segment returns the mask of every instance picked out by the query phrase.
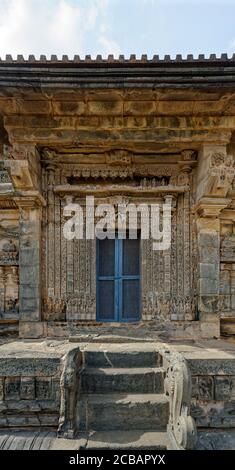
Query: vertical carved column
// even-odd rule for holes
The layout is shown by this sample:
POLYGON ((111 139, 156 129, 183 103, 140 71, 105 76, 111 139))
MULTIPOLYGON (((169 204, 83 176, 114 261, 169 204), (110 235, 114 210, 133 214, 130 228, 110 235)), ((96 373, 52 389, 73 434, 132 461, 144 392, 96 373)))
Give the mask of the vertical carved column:
POLYGON ((196 176, 196 216, 197 230, 198 252, 198 308, 199 318, 203 324, 202 331, 202 335, 207 336, 219 336, 219 303, 220 269, 220 221, 219 217, 221 213, 228 205, 231 201, 227 196, 233 180, 235 172, 233 157, 227 154, 226 145, 204 145, 201 150, 199 157, 199 163, 196 176))
MULTIPOLYGON (((172 242, 172 238, 170 248, 164 251, 163 250, 164 264, 164 283, 165 293, 169 295, 171 292, 171 256, 172 242)), ((165 198, 165 204, 171 204, 171 208, 172 206, 173 196, 171 195, 167 195, 165 198)))
POLYGON ((42 208, 38 205, 34 199, 25 198, 17 200, 20 210, 20 215, 19 230, 20 234, 19 257, 19 298, 20 320, 20 335, 26 337, 40 337, 43 333, 43 324, 41 321, 41 224, 42 208))
POLYGON ((200 217, 197 219, 198 241, 198 254, 199 264, 198 287, 198 303, 199 319, 204 323, 206 323, 205 328, 207 329, 213 330, 216 337, 219 333, 218 328, 218 311, 219 289, 219 277, 220 255, 220 220, 207 217, 200 217))
POLYGON ((230 290, 231 298, 231 302, 230 307, 232 312, 233 311, 235 310, 235 265, 233 262, 232 266, 231 275, 231 292, 230 290))
POLYGON ((0 268, 0 318, 1 316, 5 310, 5 275, 4 268, 2 265, 0 268))
MULTIPOLYGON (((55 221, 55 299, 59 299, 61 295, 61 201, 59 196, 55 194, 55 217, 54 215, 55 221)), ((56 168, 54 180, 55 178, 55 184, 60 184, 60 170, 56 168)))
POLYGON ((53 164, 52 164, 47 168, 48 172, 48 182, 47 205, 48 223, 47 228, 47 241, 48 245, 47 250, 47 269, 48 291, 48 297, 53 299, 55 292, 55 226, 54 213, 55 209, 54 204, 54 196, 53 187, 55 182, 54 177, 55 168, 53 164))
MULTIPOLYGON (((153 250, 153 239, 141 240, 141 283, 142 317, 143 320, 153 320, 151 319, 166 320, 169 316, 169 312, 171 291, 172 287, 171 256, 172 247, 165 251, 159 250, 153 250)), ((164 202, 169 202, 170 198, 172 202, 172 195, 167 195, 164 202)), ((163 203, 162 200, 157 203, 163 203)))

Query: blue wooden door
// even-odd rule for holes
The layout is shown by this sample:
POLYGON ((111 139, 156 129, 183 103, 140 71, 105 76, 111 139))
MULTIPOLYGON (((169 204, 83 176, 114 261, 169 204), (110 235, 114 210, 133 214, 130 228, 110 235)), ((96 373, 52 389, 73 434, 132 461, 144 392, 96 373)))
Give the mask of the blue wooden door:
POLYGON ((131 322, 138 321, 140 317, 140 274, 139 239, 120 239, 116 238, 112 240, 106 239, 97 241, 97 320, 102 321, 131 322))

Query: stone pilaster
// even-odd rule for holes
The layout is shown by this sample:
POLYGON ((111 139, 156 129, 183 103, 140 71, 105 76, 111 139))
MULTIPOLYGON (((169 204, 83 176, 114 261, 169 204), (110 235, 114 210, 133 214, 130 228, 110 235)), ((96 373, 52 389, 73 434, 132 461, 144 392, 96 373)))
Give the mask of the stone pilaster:
POLYGON ((25 337, 39 337, 43 335, 43 324, 41 321, 41 226, 42 208, 35 198, 30 198, 24 197, 16 200, 19 207, 20 216, 19 225, 19 312, 19 327, 20 336, 25 337))
POLYGON ((196 201, 195 210, 197 229, 198 253, 198 312, 199 318, 202 324, 202 336, 208 337, 212 336, 217 337, 220 333, 219 308, 220 276, 220 213, 230 204, 231 199, 227 197, 230 188, 234 177, 234 165, 233 158, 226 153, 226 147, 223 145, 204 145, 199 155, 199 162, 196 177, 196 186, 195 195, 196 201))
POLYGON ((0 319, 3 315, 5 308, 5 276, 4 267, 2 266, 0 266, 0 319))
POLYGON ((220 248, 220 220, 206 217, 198 217, 197 222, 198 252, 198 308, 199 318, 201 322, 206 323, 205 328, 205 336, 207 336, 209 329, 212 336, 219 336, 218 303, 219 298, 220 248))

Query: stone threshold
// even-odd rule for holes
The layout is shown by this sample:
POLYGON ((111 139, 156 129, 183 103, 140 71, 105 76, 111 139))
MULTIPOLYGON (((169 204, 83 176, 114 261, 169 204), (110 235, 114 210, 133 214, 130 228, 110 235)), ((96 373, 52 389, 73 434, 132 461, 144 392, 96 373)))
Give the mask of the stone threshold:
POLYGON ((30 339, 37 338, 55 338, 66 339, 75 337, 82 341, 95 340, 99 342, 108 336, 108 341, 114 341, 115 336, 118 342, 124 338, 131 338, 130 341, 139 341, 140 339, 146 341, 168 341, 175 340, 179 341, 190 340, 194 341, 199 339, 220 338, 220 326, 219 321, 211 322, 176 320, 163 321, 159 320, 143 320, 137 323, 126 323, 122 324, 116 323, 99 323, 91 321, 63 322, 50 321, 38 322, 28 322, 20 321, 19 326, 19 334, 20 338, 30 339))

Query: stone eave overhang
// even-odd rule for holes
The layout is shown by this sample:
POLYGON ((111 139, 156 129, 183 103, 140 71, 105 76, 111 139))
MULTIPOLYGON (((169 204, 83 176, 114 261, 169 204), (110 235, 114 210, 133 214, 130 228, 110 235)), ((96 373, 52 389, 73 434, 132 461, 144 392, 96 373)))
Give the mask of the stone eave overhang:
POLYGON ((213 55, 208 59, 201 55, 197 59, 190 55, 184 60, 180 55, 173 59, 168 56, 161 60, 157 55, 150 59, 143 55, 141 59, 136 59, 134 55, 127 59, 122 56, 118 59, 114 59, 112 55, 105 59, 99 56, 94 60, 87 56, 83 60, 76 56, 71 61, 66 55, 59 61, 55 55, 48 59, 42 55, 38 61, 32 55, 26 60, 20 55, 15 61, 8 55, 5 60, 0 60, 0 88, 29 88, 34 90, 64 88, 134 88, 162 88, 166 87, 175 88, 235 88, 235 54, 231 59, 224 54, 219 58, 213 55))

